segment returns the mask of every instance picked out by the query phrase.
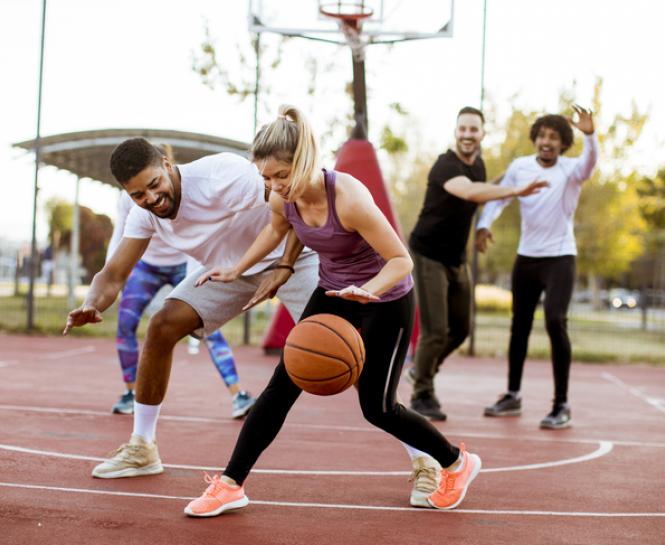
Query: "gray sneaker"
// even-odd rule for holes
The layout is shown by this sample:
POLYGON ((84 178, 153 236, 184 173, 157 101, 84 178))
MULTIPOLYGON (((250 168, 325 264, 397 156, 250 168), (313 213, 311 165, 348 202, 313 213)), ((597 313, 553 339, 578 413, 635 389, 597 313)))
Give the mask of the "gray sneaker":
POLYGON ((514 397, 511 393, 506 393, 494 404, 485 408, 484 413, 485 416, 517 416, 521 414, 521 399, 514 397))
POLYGON ((411 409, 416 412, 432 420, 439 421, 443 421, 447 420, 447 415, 441 411, 439 401, 432 395, 422 395, 411 400, 411 409))
POLYGON ((413 471, 409 480, 413 482, 413 486, 410 498, 410 504, 415 507, 419 507, 432 508, 427 499, 439 488, 441 475, 441 466, 436 460, 428 456, 421 456, 416 458, 412 461, 413 471))
POLYGON ((404 373, 404 377, 408 384, 414 385, 416 380, 416 372, 415 367, 409 367, 404 373))
POLYGON ((553 406, 552 410, 540 423, 540 428, 547 429, 563 429, 571 426, 571 421, 572 419, 570 406, 566 403, 561 404, 556 402, 553 406))
POLYGON ((156 442, 149 443, 142 437, 138 435, 132 435, 129 442, 120 446, 116 451, 111 454, 111 457, 95 467, 92 472, 92 477, 110 479, 114 478, 131 477, 158 474, 164 471, 159 455, 156 442))
POLYGON ((255 404, 256 400, 249 392, 244 391, 240 391, 234 395, 232 403, 232 418, 237 419, 243 418, 250 411, 251 407, 255 404))
POLYGON ((112 409, 112 413, 117 414, 121 414, 130 415, 134 413, 134 392, 130 390, 120 396, 119 400, 113 405, 112 409))

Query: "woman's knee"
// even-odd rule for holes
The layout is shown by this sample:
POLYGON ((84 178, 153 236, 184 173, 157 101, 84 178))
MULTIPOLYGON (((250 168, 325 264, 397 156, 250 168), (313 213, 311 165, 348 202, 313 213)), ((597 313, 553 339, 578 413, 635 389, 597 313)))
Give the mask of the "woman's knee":
POLYGON ((395 405, 384 408, 383 404, 379 402, 361 402, 361 408, 364 418, 371 424, 382 429, 385 429, 392 418, 395 405))

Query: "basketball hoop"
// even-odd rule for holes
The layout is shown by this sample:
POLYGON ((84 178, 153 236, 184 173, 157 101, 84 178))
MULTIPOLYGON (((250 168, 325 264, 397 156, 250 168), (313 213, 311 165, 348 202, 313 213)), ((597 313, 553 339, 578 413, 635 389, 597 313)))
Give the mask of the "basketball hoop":
POLYGON ((334 2, 320 3, 319 10, 320 14, 326 17, 337 19, 339 26, 352 50, 353 55, 356 60, 360 61, 364 59, 364 50, 366 43, 360 37, 363 22, 368 19, 374 14, 373 9, 365 5, 365 1, 351 2, 346 2, 338 1, 334 2))

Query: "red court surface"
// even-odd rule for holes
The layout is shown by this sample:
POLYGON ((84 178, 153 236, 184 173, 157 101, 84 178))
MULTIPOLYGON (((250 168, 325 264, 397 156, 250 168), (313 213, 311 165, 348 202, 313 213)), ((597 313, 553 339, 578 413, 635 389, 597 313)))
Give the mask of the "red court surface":
MULTIPOLYGON (((410 463, 398 441, 364 422, 353 390, 326 399, 304 394, 295 406, 276 442, 265 452, 245 486, 251 502, 247 508, 211 519, 191 519, 182 514, 185 504, 204 490, 203 472, 217 469, 227 462, 241 425, 230 418, 230 399, 206 353, 188 355, 184 344, 177 348, 170 388, 158 427, 160 453, 167 470, 158 476, 100 481, 89 476, 95 463, 130 437, 133 418, 110 414, 110 408, 121 390, 119 369, 112 340, 0 336, 0 544, 162 544, 217 543, 234 545, 277 544, 520 544, 665 544, 665 369, 646 366, 590 365, 574 364, 572 375, 573 428, 551 432, 537 429, 539 420, 548 412, 553 382, 547 362, 528 362, 523 386, 524 410, 521 418, 489 419, 482 416, 482 407, 494 401, 505 385, 505 361, 452 357, 438 377, 437 390, 450 421, 436 425, 455 443, 462 441, 483 459, 483 469, 458 510, 448 512, 411 508, 408 503, 410 463)), ((254 347, 236 349, 243 386, 258 394, 270 376, 275 360, 254 347)), ((408 398, 410 387, 404 381, 399 388, 403 398, 408 398)))

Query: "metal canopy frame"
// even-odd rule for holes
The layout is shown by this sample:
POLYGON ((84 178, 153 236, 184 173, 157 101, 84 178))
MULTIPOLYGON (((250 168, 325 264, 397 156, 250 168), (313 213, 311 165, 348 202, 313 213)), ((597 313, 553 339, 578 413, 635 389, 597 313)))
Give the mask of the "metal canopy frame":
POLYGON ((75 307, 75 289, 78 283, 80 226, 78 222, 79 212, 79 191, 81 179, 87 178, 120 189, 110 170, 109 161, 112 152, 115 147, 128 138, 143 137, 156 144, 170 144, 176 163, 187 163, 211 154, 223 152, 233 152, 248 156, 250 144, 243 142, 204 134, 162 129, 101 129, 95 130, 57 134, 16 143, 12 146, 31 152, 38 153, 39 165, 51 166, 64 170, 76 176, 75 193, 74 197, 72 238, 68 272, 68 303, 71 309, 75 307))
MULTIPOLYGON (((110 171, 109 158, 114 148, 128 138, 143 137, 154 143, 171 144, 176 162, 187 163, 207 155, 223 152, 232 152, 247 155, 250 145, 244 142, 204 134, 172 130, 136 128, 130 129, 105 129, 65 133, 43 137, 39 141, 39 157, 40 163, 70 172, 80 178, 87 178, 118 187, 110 171)), ((36 140, 28 140, 12 145, 33 153, 36 148, 36 140)))

